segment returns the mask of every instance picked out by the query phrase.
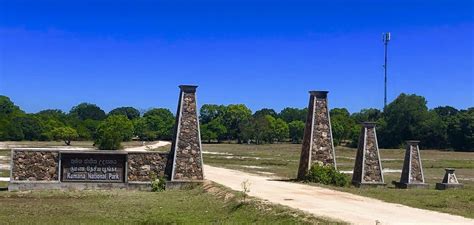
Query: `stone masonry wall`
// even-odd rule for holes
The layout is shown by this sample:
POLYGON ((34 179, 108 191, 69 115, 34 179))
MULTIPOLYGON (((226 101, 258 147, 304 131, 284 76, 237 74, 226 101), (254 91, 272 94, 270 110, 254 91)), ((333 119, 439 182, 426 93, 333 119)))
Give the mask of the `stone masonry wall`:
POLYGON ((52 151, 27 151, 15 150, 12 160, 13 165, 12 168, 12 179, 15 181, 57 181, 59 172, 59 153, 52 151))
POLYGON ((419 155, 418 147, 416 144, 412 144, 410 145, 411 157, 411 171, 410 182, 413 183, 424 183, 423 178, 421 164, 420 156, 419 155))
POLYGON ((128 152, 128 182, 147 182, 151 181, 151 175, 154 174, 158 177, 165 177, 165 170, 167 165, 168 159, 168 153, 150 152, 152 153, 144 152, 128 152))
POLYGON ((197 117, 197 111, 195 93, 182 92, 181 115, 180 121, 178 121, 179 125, 179 129, 177 134, 175 150, 175 157, 173 177, 174 180, 204 180, 201 159, 201 145, 200 143, 198 126, 199 121, 197 117))
POLYGON ((359 142, 357 151, 356 156, 354 169, 352 181, 354 182, 358 182, 360 183, 362 179, 362 169, 363 165, 364 149, 365 129, 366 128, 362 127, 361 132, 359 136, 359 142))
POLYGON ((313 141, 312 154, 312 163, 321 162, 325 165, 330 165, 334 166, 335 162, 333 152, 334 152, 332 140, 332 136, 328 114, 327 99, 320 98, 316 98, 315 102, 314 119, 314 132, 312 140, 313 141))
POLYGON ((367 136, 365 145, 365 156, 364 167, 363 182, 374 182, 378 183, 383 182, 382 174, 382 170, 379 159, 378 147, 376 143, 375 127, 367 128, 367 136))

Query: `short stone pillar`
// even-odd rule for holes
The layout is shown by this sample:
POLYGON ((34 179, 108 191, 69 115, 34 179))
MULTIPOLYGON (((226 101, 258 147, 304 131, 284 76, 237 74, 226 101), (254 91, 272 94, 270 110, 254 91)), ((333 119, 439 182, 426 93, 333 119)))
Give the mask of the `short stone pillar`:
POLYGON ((335 152, 333 142, 332 131, 329 112, 327 96, 328 91, 310 91, 310 97, 307 117, 300 159, 300 163, 298 173, 298 179, 304 179, 308 171, 313 163, 319 163, 336 167, 336 163, 335 152))
POLYGON ((405 189, 410 188, 427 188, 429 185, 425 183, 424 175, 422 165, 419 148, 418 145, 419 141, 411 140, 406 142, 407 144, 404 162, 400 180, 400 182, 393 182, 396 187, 405 189))
POLYGON ((203 170, 202 149, 200 133, 199 121, 197 112, 196 93, 197 86, 185 85, 180 86, 181 89, 176 117, 175 131, 171 151, 172 167, 170 181, 173 183, 166 186, 180 187, 179 183, 184 183, 196 181, 201 181, 204 179, 203 170))
POLYGON ((448 168, 444 170, 446 171, 446 172, 444 177, 442 183, 437 183, 436 185, 436 189, 441 190, 459 188, 463 188, 464 185, 458 182, 457 178, 454 172, 455 172, 455 169, 448 168))
POLYGON ((357 153, 355 163, 352 181, 352 184, 357 187, 374 186, 385 186, 382 167, 380 157, 377 138, 375 126, 377 124, 374 122, 364 122, 360 133, 357 153))

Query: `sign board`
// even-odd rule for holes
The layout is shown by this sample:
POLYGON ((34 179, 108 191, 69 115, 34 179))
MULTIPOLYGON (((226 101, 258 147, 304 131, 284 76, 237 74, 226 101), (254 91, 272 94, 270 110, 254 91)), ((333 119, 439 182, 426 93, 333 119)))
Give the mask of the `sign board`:
POLYGON ((125 182, 126 154, 111 154, 89 153, 61 153, 61 182, 89 182, 112 183, 121 183, 125 182))

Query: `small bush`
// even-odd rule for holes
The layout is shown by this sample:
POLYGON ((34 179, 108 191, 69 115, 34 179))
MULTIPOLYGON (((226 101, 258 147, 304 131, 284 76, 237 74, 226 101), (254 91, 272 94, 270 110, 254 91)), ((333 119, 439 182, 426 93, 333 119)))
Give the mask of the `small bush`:
POLYGON ((165 190, 166 184, 166 179, 163 177, 158 177, 154 174, 152 174, 150 175, 151 181, 152 192, 160 192, 165 190))
POLYGON ((331 166, 325 166, 317 164, 314 164, 309 171, 305 179, 306 182, 321 183, 321 184, 330 185, 341 187, 347 186, 349 182, 348 178, 345 174, 341 173, 331 166))

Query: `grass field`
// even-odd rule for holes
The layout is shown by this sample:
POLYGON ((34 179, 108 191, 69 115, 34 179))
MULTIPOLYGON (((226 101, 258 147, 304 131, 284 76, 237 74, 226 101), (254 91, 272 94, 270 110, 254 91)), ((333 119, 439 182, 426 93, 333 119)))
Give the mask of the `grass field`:
POLYGON ((209 183, 203 187, 184 191, 169 191, 156 193, 150 192, 128 191, 119 190, 111 191, 74 191, 70 192, 54 191, 19 192, 0 192, 0 224, 32 224, 79 224, 133 224, 263 224, 336 224, 323 219, 318 219, 307 214, 281 206, 272 205, 253 199, 243 204, 238 193, 230 191, 209 183))
MULTIPOLYGON (((392 172, 385 172, 384 177, 388 188, 380 189, 360 189, 352 187, 338 188, 327 186, 326 187, 356 194, 375 198, 390 202, 398 203, 421 208, 461 215, 467 217, 474 218, 474 153, 460 152, 450 152, 434 150, 421 150, 421 156, 426 182, 430 184, 430 189, 424 190, 396 190, 390 181, 400 179, 400 172, 402 167, 405 150, 401 149, 383 149, 380 151, 383 168, 392 172), (461 183, 465 183, 465 188, 461 190, 454 190, 442 191, 434 190, 435 183, 441 181, 444 175, 444 171, 446 167, 456 168, 456 174, 461 183)), ((211 165, 240 170, 263 175, 274 176, 292 180, 296 177, 301 149, 301 145, 286 144, 264 145, 213 144, 204 146, 204 163, 211 165)), ((355 149, 339 147, 336 150, 337 166, 340 171, 352 171, 356 153, 355 149)))

